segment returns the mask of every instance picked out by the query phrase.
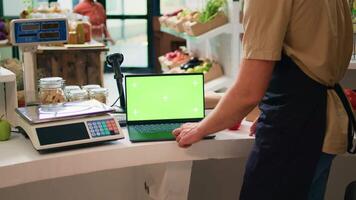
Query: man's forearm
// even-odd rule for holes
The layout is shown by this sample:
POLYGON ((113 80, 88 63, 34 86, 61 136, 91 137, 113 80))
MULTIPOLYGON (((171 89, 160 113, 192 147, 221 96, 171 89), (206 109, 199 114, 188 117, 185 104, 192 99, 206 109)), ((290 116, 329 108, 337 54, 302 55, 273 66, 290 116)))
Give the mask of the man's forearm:
POLYGON ((239 75, 236 81, 221 100, 215 109, 200 123, 198 128, 201 129, 204 134, 211 134, 233 126, 236 122, 240 121, 257 105, 264 95, 270 81, 275 62, 271 61, 249 60, 244 60, 241 65, 239 75))

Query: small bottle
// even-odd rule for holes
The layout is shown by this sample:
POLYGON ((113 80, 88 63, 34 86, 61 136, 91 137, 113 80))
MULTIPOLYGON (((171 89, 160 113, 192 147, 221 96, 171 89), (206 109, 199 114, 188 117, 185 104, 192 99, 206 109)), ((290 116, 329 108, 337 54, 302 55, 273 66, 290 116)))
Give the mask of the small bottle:
POLYGON ((105 103, 106 105, 108 94, 108 89, 104 88, 96 88, 98 89, 93 89, 89 91, 89 95, 90 99, 94 99, 102 103, 105 103))
POLYGON ((89 99, 88 94, 86 90, 78 89, 80 90, 73 90, 69 92, 68 97, 68 101, 72 102, 77 101, 84 101, 89 99))
POLYGON ((63 90, 64 84, 65 81, 62 78, 58 77, 49 77, 47 78, 43 78, 39 80, 39 97, 41 105, 41 106, 46 107, 55 107, 63 105, 63 104, 66 100, 65 95, 63 90))
POLYGON ((78 44, 84 44, 85 42, 85 36, 84 27, 84 23, 81 21, 79 21, 78 20, 76 29, 78 44))
POLYGON ((77 44, 78 42, 78 37, 76 32, 74 31, 70 31, 69 34, 68 40, 68 44, 77 44))
POLYGON ((89 18, 88 16, 84 16, 83 19, 84 32, 85 36, 85 42, 90 42, 92 37, 92 26, 90 22, 89 23, 89 18))

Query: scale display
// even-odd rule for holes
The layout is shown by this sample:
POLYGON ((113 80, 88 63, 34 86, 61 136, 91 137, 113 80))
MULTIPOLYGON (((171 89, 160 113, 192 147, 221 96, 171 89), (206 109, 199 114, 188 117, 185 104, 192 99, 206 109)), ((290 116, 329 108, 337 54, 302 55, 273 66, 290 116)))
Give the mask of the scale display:
POLYGON ((11 27, 12 33, 11 38, 13 45, 28 45, 42 43, 63 43, 67 42, 68 33, 68 23, 66 19, 20 19, 11 21, 11 27))

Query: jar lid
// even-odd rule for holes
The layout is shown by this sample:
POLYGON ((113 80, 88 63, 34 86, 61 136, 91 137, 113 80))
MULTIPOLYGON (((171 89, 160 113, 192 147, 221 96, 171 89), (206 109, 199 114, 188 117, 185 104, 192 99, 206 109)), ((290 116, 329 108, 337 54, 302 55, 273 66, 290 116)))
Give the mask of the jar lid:
POLYGON ((92 94, 103 94, 107 95, 108 93, 108 89, 106 88, 95 88, 97 89, 93 89, 89 91, 91 95, 92 94))
POLYGON ((81 90, 79 86, 77 85, 67 85, 69 86, 65 86, 65 90, 68 91, 77 90, 81 90))
POLYGON ((88 85, 82 86, 82 89, 88 90, 89 92, 89 90, 101 88, 100 85, 94 84, 90 84, 92 85, 88 85))
POLYGON ((69 91, 70 96, 86 96, 87 95, 87 91, 85 90, 80 89, 78 90, 73 90, 69 91))
POLYGON ((45 78, 41 78, 39 81, 39 86, 43 88, 60 88, 62 87, 64 82, 63 78, 59 77, 49 77, 45 78))

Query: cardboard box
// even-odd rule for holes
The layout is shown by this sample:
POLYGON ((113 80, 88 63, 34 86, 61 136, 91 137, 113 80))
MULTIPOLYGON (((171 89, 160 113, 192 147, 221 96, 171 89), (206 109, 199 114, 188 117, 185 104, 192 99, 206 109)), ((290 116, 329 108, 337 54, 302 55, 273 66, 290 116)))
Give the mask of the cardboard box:
POLYGON ((207 82, 208 82, 215 79, 220 77, 224 75, 222 67, 218 64, 217 63, 213 63, 213 65, 208 72, 204 74, 204 81, 207 82))
POLYGON ((184 26, 183 26, 185 22, 186 24, 187 20, 181 19, 180 20, 172 21, 171 26, 171 28, 177 32, 184 32, 184 26))
POLYGON ((213 19, 206 23, 192 22, 188 21, 183 24, 184 30, 188 35, 194 36, 198 36, 209 31, 225 24, 228 23, 228 19, 226 15, 222 12, 221 12, 217 14, 213 19))

